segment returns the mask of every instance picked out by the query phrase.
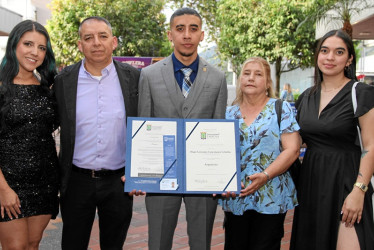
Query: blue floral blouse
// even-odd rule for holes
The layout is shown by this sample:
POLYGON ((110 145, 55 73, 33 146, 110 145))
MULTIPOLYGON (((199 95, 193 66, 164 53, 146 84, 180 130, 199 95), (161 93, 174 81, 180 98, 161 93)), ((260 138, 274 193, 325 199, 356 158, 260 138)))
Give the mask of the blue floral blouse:
MULTIPOLYGON (((246 125, 241 115, 239 106, 231 106, 226 108, 226 119, 239 119, 241 166, 241 180, 246 188, 251 182, 246 180, 246 176, 261 172, 267 168, 277 157, 280 153, 280 134, 294 132, 300 129, 296 121, 295 116, 289 103, 283 101, 280 130, 278 124, 277 115, 275 109, 275 103, 276 99, 271 98, 257 117, 250 126, 246 125)), ((229 211, 236 215, 241 215, 247 210, 254 210, 260 213, 267 214, 275 214, 284 213, 293 208, 297 205, 296 189, 288 171, 270 180, 262 187, 254 193, 246 197, 226 198, 219 199, 219 203, 225 211, 229 211)))

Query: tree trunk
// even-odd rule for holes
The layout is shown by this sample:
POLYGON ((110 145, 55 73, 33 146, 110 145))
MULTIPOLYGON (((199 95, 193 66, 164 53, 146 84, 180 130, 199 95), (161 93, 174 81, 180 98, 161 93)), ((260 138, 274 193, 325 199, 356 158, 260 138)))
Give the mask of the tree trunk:
POLYGON ((352 26, 349 20, 344 20, 342 31, 343 29, 350 37, 352 40, 353 30, 352 26))

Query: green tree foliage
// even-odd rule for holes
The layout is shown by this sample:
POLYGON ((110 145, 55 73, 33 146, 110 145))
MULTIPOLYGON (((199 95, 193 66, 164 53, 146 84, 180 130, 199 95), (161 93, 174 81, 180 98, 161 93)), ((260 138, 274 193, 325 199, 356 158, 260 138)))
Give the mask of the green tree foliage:
POLYGON ((113 34, 118 37, 119 45, 113 54, 119 56, 163 56, 167 55, 171 52, 170 45, 167 39, 165 23, 165 15, 161 12, 165 4, 165 0, 53 0, 50 6, 52 10, 52 18, 47 24, 47 28, 50 33, 56 58, 59 64, 66 65, 76 62, 84 56, 77 49, 78 31, 79 23, 88 16, 100 16, 104 17, 111 23, 113 30, 113 34))
POLYGON ((260 1, 252 0, 222 0, 218 2, 218 7, 216 19, 220 32, 218 40, 219 50, 223 58, 231 61, 236 72, 240 71, 240 65, 248 58, 254 56, 259 56, 265 58, 271 63, 275 63, 276 73, 276 95, 279 91, 280 79, 281 73, 293 70, 297 68, 305 68, 313 65, 313 58, 315 42, 315 23, 306 23, 298 28, 299 24, 305 19, 308 14, 309 6, 304 1, 296 0, 264 0, 260 1))

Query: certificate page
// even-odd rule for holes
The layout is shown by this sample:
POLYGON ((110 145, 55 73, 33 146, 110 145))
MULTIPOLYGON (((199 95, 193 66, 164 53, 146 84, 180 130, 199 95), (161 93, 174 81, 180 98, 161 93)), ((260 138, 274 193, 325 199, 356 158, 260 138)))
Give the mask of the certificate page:
POLYGON ((235 129, 235 123, 231 122, 186 122, 186 147, 185 151, 186 157, 186 191, 189 192, 201 191, 205 192, 214 191, 238 191, 237 168, 237 159, 235 129))
MULTIPOLYGON (((132 120, 132 136, 131 163, 131 177, 152 177, 161 178, 168 171, 171 164, 175 161, 177 137, 177 121, 156 121, 132 120)), ((175 176, 175 169, 167 173, 171 176, 175 176)))

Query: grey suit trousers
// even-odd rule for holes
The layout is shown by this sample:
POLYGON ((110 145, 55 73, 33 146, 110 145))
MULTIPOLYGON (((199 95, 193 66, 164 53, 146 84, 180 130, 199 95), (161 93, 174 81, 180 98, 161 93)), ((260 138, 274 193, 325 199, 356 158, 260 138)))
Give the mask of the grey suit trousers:
POLYGON ((212 195, 179 195, 147 194, 145 201, 148 215, 149 237, 149 241, 148 245, 150 250, 164 250, 171 249, 172 247, 174 232, 177 225, 179 211, 183 198, 186 210, 187 231, 189 238, 190 249, 195 250, 205 250, 210 249, 212 232, 217 206, 217 200, 212 197, 212 195))

